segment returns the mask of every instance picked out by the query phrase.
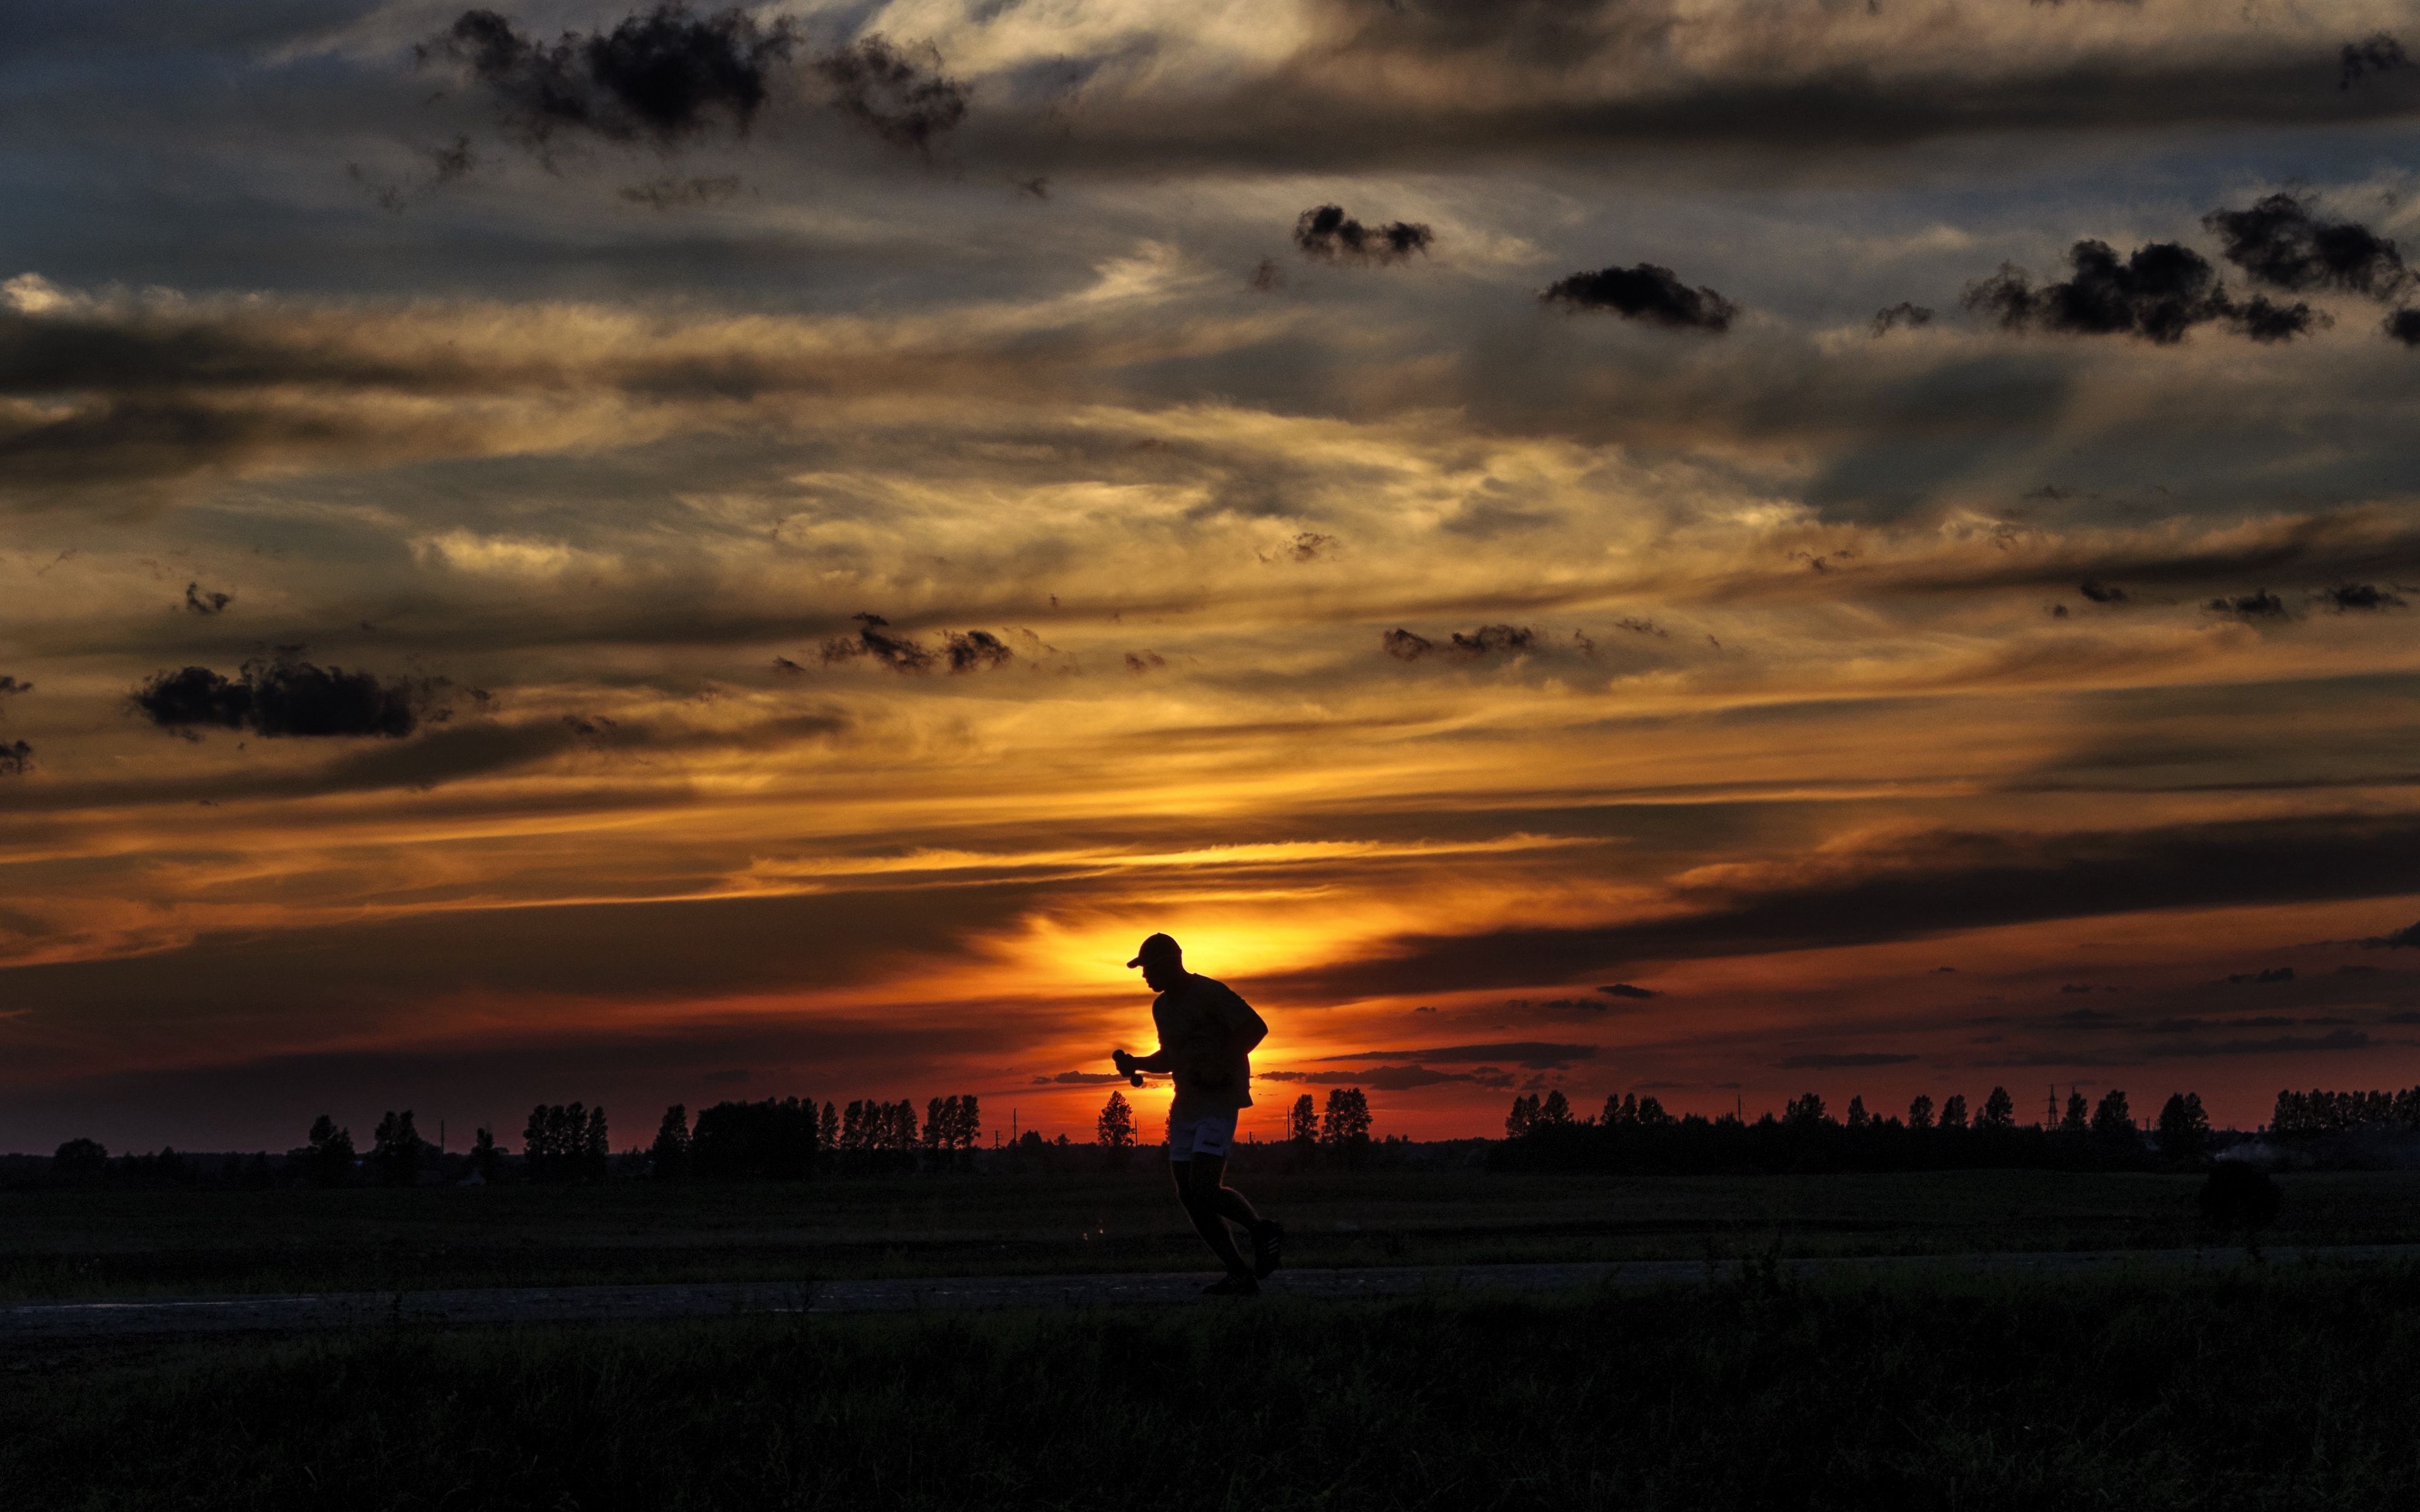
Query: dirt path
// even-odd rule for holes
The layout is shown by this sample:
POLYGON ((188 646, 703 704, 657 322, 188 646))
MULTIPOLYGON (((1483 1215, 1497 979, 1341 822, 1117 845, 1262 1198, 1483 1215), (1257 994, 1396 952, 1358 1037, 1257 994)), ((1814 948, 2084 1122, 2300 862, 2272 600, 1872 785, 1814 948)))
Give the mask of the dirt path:
MULTIPOLYGON (((686 1285, 612 1286, 247 1296, 164 1300, 17 1304, 0 1307, 0 1342, 346 1329, 389 1324, 450 1325, 613 1322, 805 1312, 819 1314, 955 1309, 1050 1308, 1198 1304, 1207 1274, 1162 1273, 686 1285)), ((1266 1283, 1270 1295, 1344 1299, 1413 1295, 1433 1291, 1553 1291, 1602 1285, 1638 1288, 1699 1284, 1737 1271, 1699 1261, 1660 1261, 1288 1271, 1266 1283)), ((2240 1249, 1993 1254, 1942 1257, 1793 1259, 1782 1263, 1804 1279, 1896 1273, 1998 1273, 2056 1276, 2236 1268, 2246 1262, 2240 1249)), ((2265 1264, 2377 1262, 2420 1258, 2420 1244, 2270 1249, 2265 1264)))

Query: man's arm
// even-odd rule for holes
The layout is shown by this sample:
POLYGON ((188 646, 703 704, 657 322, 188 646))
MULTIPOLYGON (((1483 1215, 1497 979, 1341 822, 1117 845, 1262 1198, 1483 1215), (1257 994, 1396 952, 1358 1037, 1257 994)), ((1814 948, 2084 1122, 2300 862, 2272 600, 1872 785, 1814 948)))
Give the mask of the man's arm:
POLYGON ((1233 1041, 1240 1052, 1248 1055, 1265 1039, 1269 1031, 1265 1021, 1240 995, 1230 989, 1225 995, 1226 1002, 1222 1009, 1222 1018, 1233 1041))
POLYGON ((1165 1044, 1146 1057, 1135 1057, 1121 1049, 1113 1051, 1113 1062, 1122 1073, 1137 1071, 1160 1073, 1166 1073, 1173 1070, 1173 1056, 1171 1051, 1165 1044))

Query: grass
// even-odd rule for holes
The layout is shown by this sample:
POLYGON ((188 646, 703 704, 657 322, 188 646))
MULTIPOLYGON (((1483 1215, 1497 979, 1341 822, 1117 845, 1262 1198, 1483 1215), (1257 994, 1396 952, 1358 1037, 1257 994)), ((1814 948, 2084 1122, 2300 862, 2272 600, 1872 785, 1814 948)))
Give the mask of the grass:
MULTIPOLYGON (((1204 1258, 1155 1166, 1125 1172, 930 1176, 726 1186, 666 1186, 633 1180, 598 1186, 241 1191, 22 1192, 0 1194, 0 1299, 227 1292, 1200 1269, 1204 1258)), ((2182 1246, 2200 1242, 2190 1176, 2013 1171, 1757 1177, 1589 1177, 1452 1171, 1247 1172, 1238 1182, 1291 1227, 1290 1260, 1304 1267, 1737 1256, 1780 1243, 1789 1254, 1887 1254, 2182 1246)), ((2290 1175, 2273 1244, 2420 1242, 2420 1172, 2290 1175)))
POLYGON ((2420 1272, 2287 1267, 2262 1275, 2085 1282, 1917 1281, 1801 1288, 1770 1276, 1683 1292, 1498 1300, 1439 1297, 1381 1305, 1231 1304, 1170 1311, 740 1320, 640 1328, 372 1334, 299 1342, 181 1345, 134 1355, 22 1358, 0 1380, 0 1503, 54 1509, 255 1507, 646 1509, 834 1507, 1497 1508, 1575 1505, 1635 1508, 2398 1507, 2420 1500, 2420 1272))

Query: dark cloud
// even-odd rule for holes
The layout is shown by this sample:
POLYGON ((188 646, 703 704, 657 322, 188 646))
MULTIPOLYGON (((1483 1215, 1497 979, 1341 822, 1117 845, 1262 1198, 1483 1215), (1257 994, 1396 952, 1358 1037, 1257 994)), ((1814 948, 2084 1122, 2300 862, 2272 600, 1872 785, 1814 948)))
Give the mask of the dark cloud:
POLYGON ((2401 43, 2394 35, 2381 31, 2361 40, 2343 44, 2339 55, 2339 89, 2348 91, 2366 76, 2380 74, 2410 67, 2411 62, 2401 43))
POLYGON ((2274 193, 2242 210, 2213 210, 2203 218, 2203 225, 2222 238, 2225 256, 2257 283, 2289 291, 2334 289, 2385 300, 2410 285, 2412 278, 2393 240, 2380 237, 2361 224, 2319 218, 2309 202, 2286 193, 2274 193))
POLYGON ((997 637, 980 628, 962 632, 952 632, 947 635, 945 652, 950 671, 954 673, 999 668, 1014 657, 1011 648, 997 637))
POLYGON ((1031 1084, 1036 1086, 1079 1086, 1088 1087, 1127 1083, 1128 1077, 1114 1072, 1094 1072, 1067 1071, 1049 1075, 1036 1075, 1031 1079, 1031 1084))
POLYGON ((2230 974, 2226 980, 2231 984, 2271 984, 2295 980, 2295 971, 2291 966, 2261 969, 2251 973, 2230 974))
POLYGON ((378 177, 355 162, 347 164, 348 176, 369 193, 380 208, 391 213, 401 213, 417 201, 471 174, 478 163, 469 137, 459 136, 451 143, 424 149, 421 154, 427 164, 425 171, 411 180, 397 180, 378 177))
POLYGON ((0 777, 21 777, 25 773, 32 759, 33 749, 26 741, 19 740, 0 742, 0 777))
POLYGON ((2364 947, 2396 949, 2420 949, 2420 921, 2415 921, 2412 925, 2383 936, 2371 937, 2363 941, 2364 947))
POLYGON ((2390 338, 2409 347, 2420 347, 2420 309, 2401 309, 2391 313, 2385 319, 2382 329, 2390 338))
POLYGON ((2324 591, 2324 595, 2338 612, 2360 611, 2374 611, 2406 607, 2406 602, 2399 595, 2368 583, 2344 583, 2324 591))
POLYGON ((644 183, 623 186, 618 193, 623 200, 662 210, 678 207, 721 203, 737 196, 742 191, 742 180, 736 175, 680 177, 667 177, 644 183))
POLYGON ((816 58, 814 69, 834 89, 834 108, 888 143, 920 151, 928 149, 933 139, 961 124, 968 111, 968 91, 962 83, 944 74, 941 55, 929 45, 902 48, 877 32, 816 58))
POLYGON ((2286 608, 2282 600, 2273 593, 2262 591, 2230 597, 2223 596, 2210 600, 2206 607, 2210 611, 2247 620, 2282 618, 2286 616, 2286 608))
POLYGON ((2164 345, 2176 343, 2197 325, 2224 321, 2255 341, 2274 342, 2307 332, 2327 320, 2306 304, 2280 305, 2261 296, 2241 303, 2228 294, 2210 260, 2179 242, 2156 242, 2137 249, 2122 260, 2107 243, 2087 239, 2075 243, 2070 251, 2071 276, 2067 282, 2037 285, 2027 271, 2007 263, 1994 275, 1969 285, 1962 299, 1966 307, 2008 330, 2036 329, 2086 335, 2132 334, 2164 345))
POLYGON ((266 736, 323 737, 369 736, 397 738, 411 734, 433 708, 442 685, 421 679, 386 680, 373 674, 284 658, 246 663, 234 679, 199 665, 156 674, 131 696, 135 709, 159 728, 189 733, 209 728, 245 730, 266 736))
POLYGON ((1264 257, 1256 266, 1249 281, 1249 285, 1255 292, 1269 293, 1284 286, 1285 281, 1283 270, 1275 259, 1264 257))
POLYGON ((1525 653, 1532 649, 1535 639, 1532 629, 1503 624, 1492 624, 1480 626, 1467 635, 1458 632, 1450 633, 1450 640, 1451 650, 1467 656, 1480 656, 1501 653, 1525 653))
POLYGON ((1303 211, 1294 230, 1294 243, 1308 257, 1369 263, 1383 266, 1426 253, 1434 240, 1432 230, 1425 224, 1397 222, 1373 227, 1349 217, 1340 206, 1326 205, 1303 211))
POLYGON ((1559 302, 1576 311, 1601 310, 1670 328, 1724 332, 1740 313, 1738 307, 1713 288, 1685 286, 1669 268, 1643 262, 1629 268, 1611 267, 1593 272, 1575 273, 1552 285, 1540 298, 1546 302, 1559 302))
POLYGON ((1320 1057, 1323 1062, 1391 1060, 1419 1064, 1441 1062, 1450 1064, 1507 1061, 1529 1070, 1558 1070, 1575 1062, 1592 1059, 1598 1051, 1595 1045, 1533 1041, 1502 1042, 1363 1052, 1320 1057))
POLYGON ((2058 989, 2061 994, 2068 995, 2079 995, 2090 993, 2093 989, 2090 984, 2079 983, 2063 983, 2058 989))
POLYGON ((1896 329, 1913 329, 1927 326, 1936 317, 1933 309, 1908 301, 1901 301, 1878 311, 1871 321, 1871 335, 1880 337, 1896 329))
POLYGON ((1398 1066, 1385 1065, 1352 1072, 1293 1072, 1281 1071, 1255 1073, 1259 1080, 1318 1086, 1360 1086, 1382 1091, 1403 1091, 1447 1084, 1468 1084, 1496 1088, 1510 1088, 1515 1081, 1510 1074, 1485 1066, 1470 1072, 1443 1072, 1418 1065, 1398 1066))
POLYGON ((0 675, 0 698, 8 698, 33 691, 34 685, 11 675, 0 675))
POLYGON ((1855 1069, 1909 1063, 1918 1058, 1916 1055, 1881 1053, 1813 1053, 1789 1057, 1773 1063, 1777 1070, 1796 1070, 1855 1069))
POLYGON ((934 653, 912 639, 890 634, 887 620, 877 614, 862 613, 853 616, 861 627, 856 633, 826 640, 821 649, 822 660, 827 664, 868 657, 895 671, 919 672, 928 670, 934 662, 934 653))
POLYGON ((1599 986, 1595 991, 1611 996, 1633 999, 1649 999, 1663 995, 1659 991, 1637 986, 1624 982, 1599 986))
POLYGON ((184 596, 184 607, 188 612, 200 616, 214 616, 223 612, 234 600, 234 595, 222 592, 205 592, 200 590, 197 582, 189 582, 184 596))
POLYGON ((2087 579, 2079 585, 2078 592, 2086 598, 2093 603, 2105 605, 2128 602, 2128 596, 2124 589, 2118 586, 2102 583, 2096 579, 2087 579))
POLYGON ((1315 532, 1303 532, 1298 533, 1289 545, 1288 553, 1293 560, 1299 562, 1314 561, 1332 554, 1337 540, 1334 536, 1315 532))
POLYGON ((2226 822, 2058 835, 1935 832, 1759 887, 1681 887, 1673 894, 1690 911, 1635 922, 1402 935, 1371 955, 1263 980, 1272 996, 1314 1001, 1481 990, 1575 980, 1650 962, 1783 952, 1921 938, 2008 925, 2147 911, 2399 896, 2412 889, 2412 856, 2420 852, 2420 819, 2350 813, 2340 816, 2226 822))
POLYGON ((785 656, 777 656, 773 658, 772 667, 777 671, 790 676, 803 675, 806 669, 796 661, 785 656))
POLYGON ((1435 649, 1434 642, 1409 630, 1399 627, 1385 632, 1382 636, 1382 645, 1388 656, 1405 662, 1418 660, 1435 649))
POLYGON ((589 35, 567 31, 551 46, 520 32, 507 18, 489 9, 466 10, 447 30, 417 50, 423 62, 441 58, 460 65, 493 92, 510 122, 532 141, 544 142, 560 130, 578 130, 619 142, 648 138, 664 147, 723 124, 743 136, 769 97, 769 71, 791 55, 798 37, 786 19, 765 26, 738 8, 701 16, 675 2, 624 19, 610 32, 589 35))
POLYGON ((1125 654, 1125 665, 1129 672, 1139 675, 1166 667, 1166 658, 1155 651, 1145 650, 1139 653, 1131 652, 1125 654))
POLYGON ((2162 1047, 2163 1054, 2192 1057, 2209 1057, 2355 1051, 2368 1048, 2372 1039, 2364 1031, 2339 1029, 2321 1036, 2285 1036, 2257 1040, 2234 1040, 2202 1043, 2187 1042, 2162 1047))

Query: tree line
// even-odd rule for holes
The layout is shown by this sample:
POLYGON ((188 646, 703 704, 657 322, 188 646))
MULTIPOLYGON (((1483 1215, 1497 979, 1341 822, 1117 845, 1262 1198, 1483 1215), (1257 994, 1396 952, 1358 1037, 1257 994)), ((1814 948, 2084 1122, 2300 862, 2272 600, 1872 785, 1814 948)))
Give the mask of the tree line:
POLYGON ((1822 1095, 1809 1091, 1788 1101, 1784 1112, 1750 1121, 1737 1116, 1672 1116, 1653 1096, 1609 1095, 1600 1115, 1580 1118, 1560 1090, 1516 1096, 1505 1119, 1505 1140, 1492 1152, 1491 1165, 1507 1169, 1570 1169, 1686 1173, 1929 1169, 2003 1166, 2118 1169, 2197 1166, 2210 1153, 2213 1135, 2197 1093, 2171 1094, 2149 1134, 2135 1123, 2126 1092, 2113 1088, 2095 1104, 2072 1090, 2055 1122, 2020 1126, 2010 1094, 1995 1086, 1973 1113, 1963 1094, 1913 1098, 1905 1116, 1870 1114, 1859 1095, 1835 1119, 1822 1095))
POLYGON ((2344 1133, 2412 1131, 2420 1128, 2420 1086, 2399 1091, 2365 1091, 2342 1092, 2315 1089, 2305 1092, 2281 1090, 2277 1096, 2270 1127, 2273 1135, 2292 1139, 2344 1133))
MULTIPOLYGON (((1323 1151, 1351 1165, 1364 1156, 1373 1143, 1373 1119, 1363 1088, 1338 1087, 1329 1088, 1324 1113, 1310 1093, 1300 1094, 1288 1110, 1285 1145, 1300 1158, 1323 1151)), ((1121 1090, 1112 1090, 1095 1121, 1095 1142, 1117 1165, 1136 1147, 1137 1135, 1133 1108, 1121 1090)))

